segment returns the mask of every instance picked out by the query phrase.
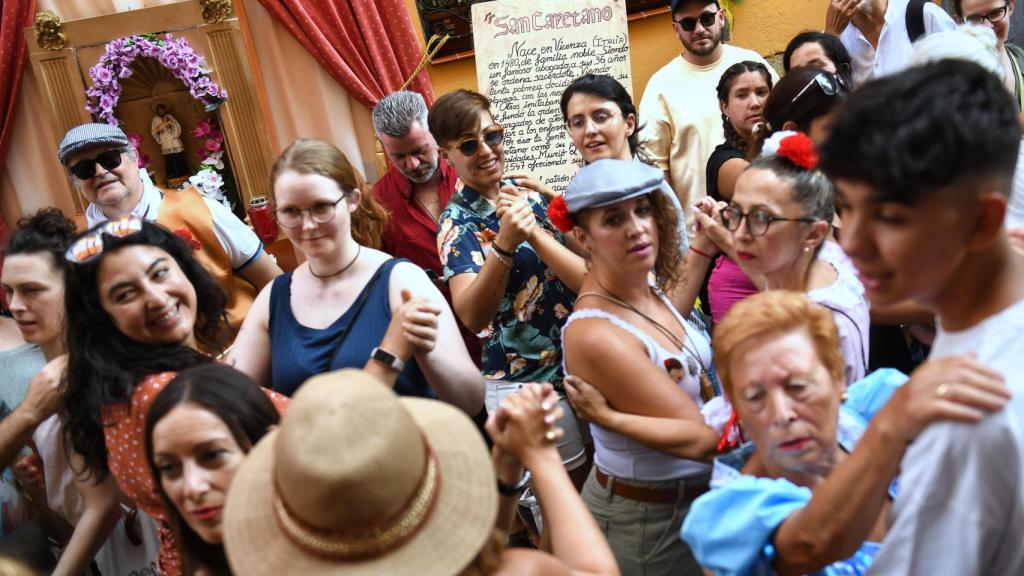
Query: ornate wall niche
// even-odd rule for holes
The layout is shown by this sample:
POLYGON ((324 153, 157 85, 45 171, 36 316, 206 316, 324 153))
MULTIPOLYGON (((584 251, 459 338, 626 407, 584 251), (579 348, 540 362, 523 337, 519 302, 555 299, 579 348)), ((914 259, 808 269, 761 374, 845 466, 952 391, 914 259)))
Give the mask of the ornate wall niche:
MULTIPOLYGON (((60 31, 66 38, 66 44, 61 49, 48 49, 38 44, 34 28, 26 28, 24 32, 29 48, 29 58, 39 82, 54 130, 52 137, 55 151, 66 130, 76 125, 94 120, 86 109, 86 90, 92 83, 88 69, 97 63, 108 42, 135 34, 167 33, 186 38, 196 52, 205 58, 212 79, 228 92, 229 99, 217 110, 242 205, 247 207, 250 197, 270 195, 268 174, 274 157, 267 113, 262 107, 254 74, 255 63, 250 61, 245 48, 239 21, 234 17, 215 23, 206 23, 199 0, 188 1, 61 23, 60 31)), ((202 104, 192 98, 181 83, 156 61, 139 57, 132 66, 133 76, 122 80, 123 91, 116 111, 126 130, 145 134, 143 151, 154 159, 155 168, 160 169, 162 160, 158 146, 149 134, 150 104, 160 98, 169 100, 182 126, 186 153, 195 166, 199 165, 194 152, 200 142, 187 133, 204 114, 202 104)), ((83 213, 88 201, 69 189, 77 213, 83 213)))

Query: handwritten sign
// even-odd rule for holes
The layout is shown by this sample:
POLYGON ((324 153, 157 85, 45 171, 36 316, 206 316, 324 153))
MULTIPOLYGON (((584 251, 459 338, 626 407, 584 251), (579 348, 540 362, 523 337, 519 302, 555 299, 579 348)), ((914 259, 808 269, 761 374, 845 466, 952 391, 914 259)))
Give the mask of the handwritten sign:
POLYGON ((625 0, 497 0, 472 4, 472 14, 478 83, 482 93, 491 98, 494 115, 506 129, 505 162, 507 172, 521 172, 531 175, 557 191, 563 190, 582 163, 565 127, 560 108, 560 95, 574 79, 587 73, 606 74, 616 78, 632 93, 625 0))

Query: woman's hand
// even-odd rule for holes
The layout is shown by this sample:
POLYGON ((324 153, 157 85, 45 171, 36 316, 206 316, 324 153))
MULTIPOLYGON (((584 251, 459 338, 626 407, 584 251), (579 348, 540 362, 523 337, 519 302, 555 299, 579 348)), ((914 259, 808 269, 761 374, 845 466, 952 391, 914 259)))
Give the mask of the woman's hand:
POLYGON ((826 17, 825 32, 838 37, 848 25, 856 13, 859 6, 864 0, 831 0, 826 13, 826 17))
POLYGON ((499 231, 494 241, 503 250, 514 253, 517 247, 532 234, 536 225, 536 219, 532 208, 526 198, 522 196, 512 186, 503 186, 496 202, 496 213, 500 219, 499 231))
POLYGON ((564 380, 566 393, 570 402, 575 410, 578 417, 605 427, 616 412, 610 407, 606 399, 599 390, 580 378, 573 376, 567 376, 564 380))
POLYGON ((61 385, 67 365, 67 354, 59 356, 48 362, 32 380, 24 399, 17 409, 27 415, 34 424, 38 425, 55 413, 59 408, 62 400, 61 385))
POLYGON ((542 183, 525 174, 507 174, 502 178, 507 179, 512 179, 517 187, 538 192, 550 200, 560 195, 542 183))
POLYGON ((565 432, 554 424, 563 416, 563 411, 558 405, 558 397, 550 384, 527 384, 522 386, 518 392, 506 398, 487 422, 486 429, 499 450, 516 458, 528 468, 540 458, 552 457, 560 462, 560 458, 554 444, 565 432))
POLYGON ((911 374, 910 380, 897 390, 876 418, 881 418, 898 433, 899 437, 907 443, 911 442, 924 427, 933 422, 947 420, 971 423, 977 422, 987 413, 1002 409, 1010 397, 1010 392, 1004 385, 1003 376, 977 361, 973 356, 955 356, 925 362, 911 374))
POLYGON ((441 312, 440 308, 431 301, 424 298, 413 298, 409 290, 402 290, 401 296, 403 303, 393 315, 385 335, 379 347, 406 362, 415 354, 426 354, 433 350, 437 337, 438 316, 441 312))
POLYGON ((709 197, 703 197, 693 205, 694 211, 696 232, 693 244, 695 248, 707 254, 714 255, 720 252, 725 252, 728 256, 732 251, 732 235, 725 227, 722 221, 721 210, 729 205, 724 202, 717 202, 709 197))

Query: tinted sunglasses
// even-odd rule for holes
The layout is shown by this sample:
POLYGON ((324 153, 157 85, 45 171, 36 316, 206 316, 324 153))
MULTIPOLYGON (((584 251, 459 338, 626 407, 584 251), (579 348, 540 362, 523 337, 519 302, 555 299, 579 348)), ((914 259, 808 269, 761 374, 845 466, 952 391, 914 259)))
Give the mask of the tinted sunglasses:
POLYGON ((96 164, 99 163, 105 170, 109 171, 114 169, 121 165, 122 161, 122 149, 113 149, 101 153, 91 159, 85 159, 78 162, 69 168, 70 172, 76 177, 81 180, 87 180, 93 178, 96 172, 96 164))
POLYGON ((693 32, 696 28, 696 23, 699 21, 702 27, 707 28, 711 27, 715 22, 719 11, 713 12, 704 12, 698 17, 686 17, 674 21, 679 25, 681 29, 687 32, 693 32))
POLYGON ((495 127, 483 133, 482 135, 473 137, 462 141, 456 147, 465 157, 474 156, 479 152, 481 139, 488 147, 493 149, 503 143, 504 135, 504 129, 500 124, 495 124, 495 127))
POLYGON ((106 234, 116 238, 123 238, 141 231, 143 226, 143 219, 137 216, 129 215, 107 221, 73 242, 65 253, 65 259, 69 262, 75 264, 83 264, 93 260, 102 254, 104 247, 102 235, 106 234))
POLYGON ((842 75, 834 75, 824 71, 815 75, 791 100, 791 104, 795 102, 809 90, 816 83, 824 94, 831 97, 841 93, 845 93, 849 90, 842 75))

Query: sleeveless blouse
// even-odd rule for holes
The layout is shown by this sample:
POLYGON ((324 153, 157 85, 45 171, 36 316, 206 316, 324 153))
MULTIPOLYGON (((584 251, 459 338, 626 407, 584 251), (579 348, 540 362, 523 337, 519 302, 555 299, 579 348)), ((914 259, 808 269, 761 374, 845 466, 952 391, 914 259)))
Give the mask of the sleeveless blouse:
POLYGON ((807 292, 808 299, 829 309, 837 326, 840 339, 840 348, 845 362, 844 373, 847 385, 864 378, 868 371, 869 352, 870 311, 864 288, 851 261, 836 242, 825 241, 819 250, 817 258, 826 262, 836 271, 837 279, 829 286, 807 292))
MULTIPOLYGON (((301 324, 294 316, 291 305, 292 272, 274 278, 271 292, 269 326, 271 346, 271 365, 272 389, 290 397, 307 380, 316 375, 344 368, 362 369, 368 361, 372 350, 379 345, 385 334, 392 317, 389 301, 389 280, 395 265, 408 260, 393 258, 382 264, 378 277, 372 284, 365 287, 355 301, 369 291, 361 309, 357 311, 351 306, 329 326, 323 329, 312 328, 301 324), (338 341, 344 335, 344 341, 338 341)), ((414 358, 406 363, 393 389, 400 395, 434 398, 434 393, 414 358)))
MULTIPOLYGON (((645 481, 660 481, 677 479, 710 472, 710 465, 701 462, 674 457, 654 450, 625 436, 590 422, 595 450, 595 464, 604 472, 613 477, 645 481)), ((710 341, 704 332, 683 318, 663 294, 658 293, 673 315, 684 327, 686 334, 684 350, 680 352, 670 352, 644 332, 616 315, 597 309, 577 310, 569 317, 563 329, 563 341, 567 328, 576 320, 588 318, 599 318, 609 322, 637 338, 645 346, 649 359, 664 370, 666 360, 675 359, 682 363, 684 376, 677 384, 701 408, 704 404, 700 394, 700 368, 710 370, 713 359, 710 341), (695 361, 698 369, 695 375, 688 369, 695 361), (698 358, 692 358, 694 350, 698 358)), ((568 367, 564 366, 566 374, 570 374, 568 367)))
MULTIPOLYGON (((104 439, 108 453, 108 463, 111 474, 124 494, 136 503, 139 508, 157 522, 160 547, 158 563, 161 575, 176 576, 181 574, 180 548, 174 533, 169 524, 170 518, 160 495, 145 454, 144 439, 145 419, 151 405, 157 396, 175 376, 176 372, 165 372, 148 376, 134 388, 129 401, 102 407, 102 419, 104 423, 104 439)), ((289 399, 266 389, 265 391, 279 412, 283 414, 288 404, 289 399)))

